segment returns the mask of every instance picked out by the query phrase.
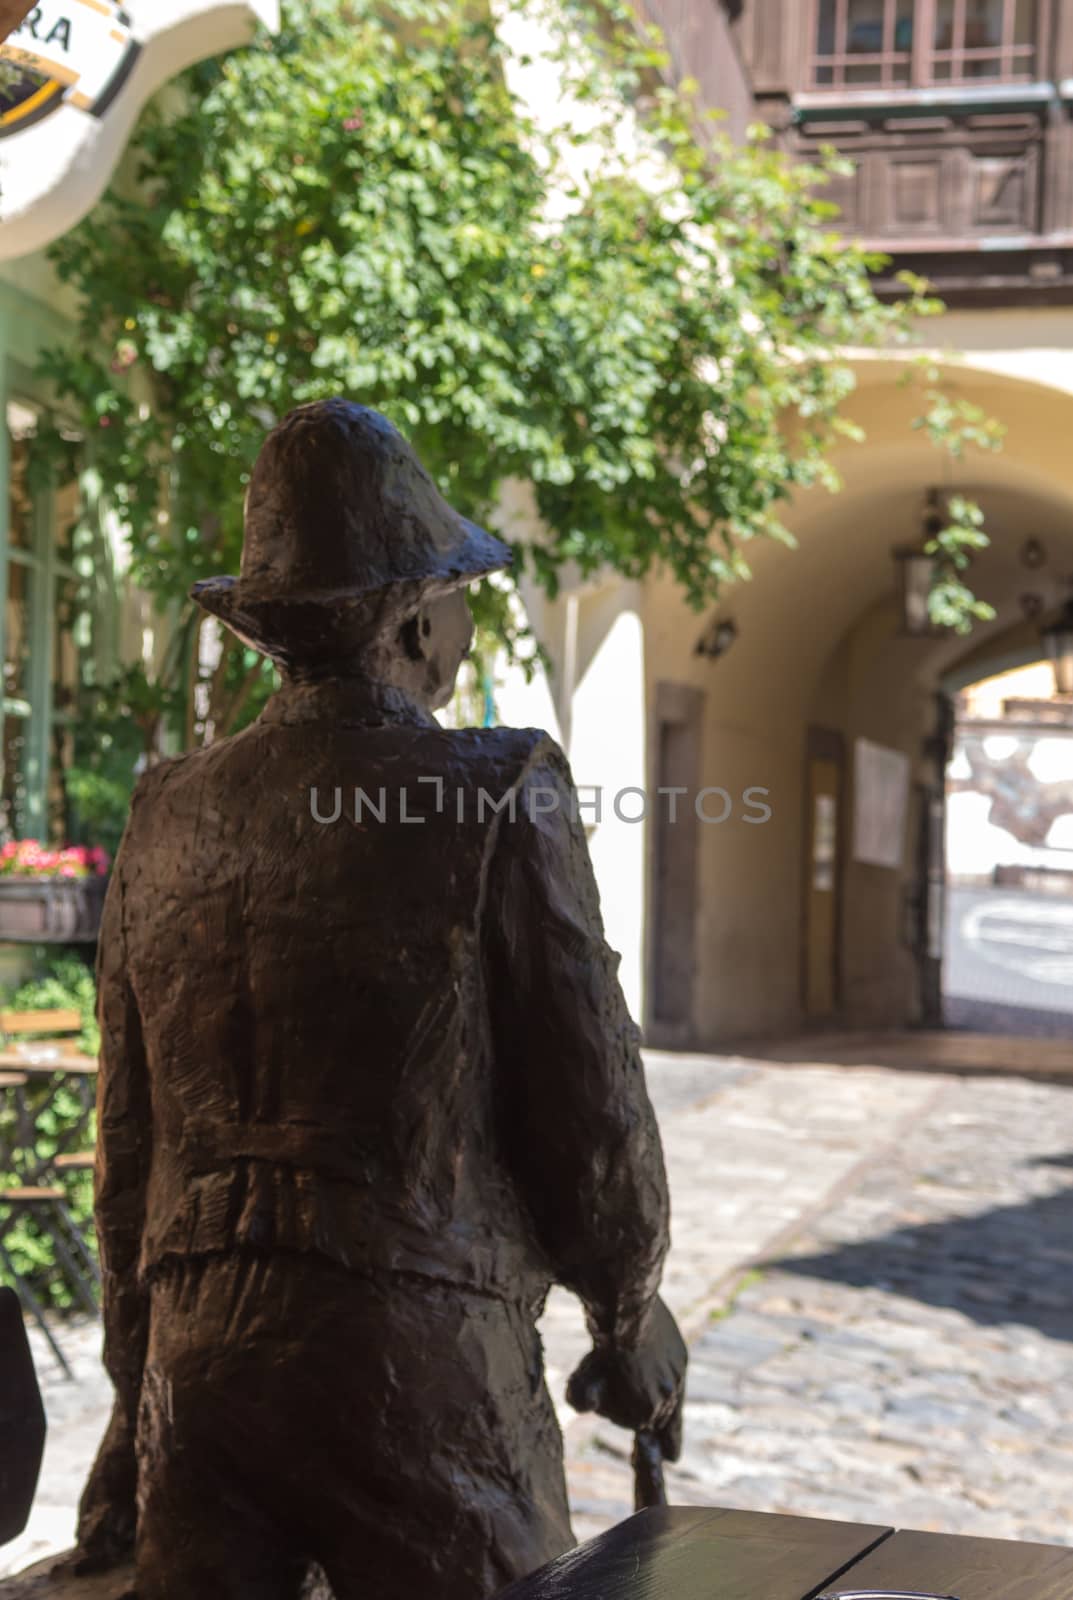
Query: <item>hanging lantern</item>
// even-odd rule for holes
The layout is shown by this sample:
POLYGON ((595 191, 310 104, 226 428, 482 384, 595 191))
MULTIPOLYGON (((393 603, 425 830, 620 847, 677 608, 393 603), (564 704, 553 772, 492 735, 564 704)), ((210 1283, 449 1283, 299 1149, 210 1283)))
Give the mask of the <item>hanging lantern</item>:
POLYGON ((931 635, 935 630, 930 616, 929 601, 935 577, 935 559, 915 547, 899 547, 892 552, 899 574, 902 614, 902 632, 912 636, 931 635))
POLYGON ((920 544, 895 548, 891 553, 896 565, 901 603, 903 633, 912 636, 931 636, 938 631, 931 619, 929 603, 937 572, 936 556, 926 551, 925 546, 941 532, 946 523, 938 491, 930 490, 927 495, 920 544))

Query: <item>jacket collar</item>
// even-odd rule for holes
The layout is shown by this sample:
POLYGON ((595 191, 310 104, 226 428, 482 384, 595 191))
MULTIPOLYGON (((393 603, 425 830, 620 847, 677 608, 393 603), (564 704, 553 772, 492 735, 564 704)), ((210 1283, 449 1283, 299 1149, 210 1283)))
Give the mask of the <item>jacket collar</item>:
POLYGON ((259 719, 263 723, 289 726, 314 723, 326 723, 338 726, 408 725, 435 728, 439 726, 432 714, 400 689, 370 680, 349 678, 309 682, 286 682, 269 700, 259 719))

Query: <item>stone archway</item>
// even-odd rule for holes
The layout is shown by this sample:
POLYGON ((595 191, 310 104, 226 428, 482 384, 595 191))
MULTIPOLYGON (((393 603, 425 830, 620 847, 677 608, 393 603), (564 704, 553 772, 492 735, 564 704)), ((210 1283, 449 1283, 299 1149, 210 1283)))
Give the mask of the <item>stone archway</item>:
POLYGON ((835 850, 838 970, 831 1019, 847 1025, 897 1027, 921 1018, 922 962, 911 931, 936 918, 920 900, 921 849, 937 787, 941 795, 940 702, 945 676, 975 651, 987 650, 1019 623, 1024 576, 1042 590, 1046 609, 1056 606, 1073 571, 1073 465, 1066 442, 1073 433, 1073 395, 998 374, 957 370, 962 394, 1002 417, 1010 429, 1004 453, 975 456, 946 475, 943 458, 911 424, 919 403, 900 386, 895 363, 873 363, 865 372, 851 412, 867 431, 867 443, 837 453, 844 491, 834 498, 819 490, 796 496, 786 516, 799 548, 750 547, 753 580, 727 592, 719 613, 735 622, 738 637, 728 654, 712 661, 693 653, 704 620, 689 614, 671 585, 651 583, 645 593, 645 625, 649 706, 663 680, 698 691, 704 696, 699 781, 735 792, 760 784, 770 790, 773 820, 762 829, 731 825, 701 831, 696 876, 698 904, 697 999, 690 1043, 705 1046, 796 1029, 803 1021, 805 904, 815 821, 806 804, 809 753, 819 737, 842 744, 844 766, 835 850), (906 638, 901 633, 892 548, 918 535, 925 490, 934 486, 961 489, 981 501, 993 542, 973 569, 973 589, 996 608, 995 621, 978 625, 972 637, 906 638), (862 859, 853 834, 860 740, 896 757, 908 789, 901 854, 894 866, 862 859), (1026 574, 1018 554, 1029 532, 1045 542, 1050 556, 1046 572, 1026 574))

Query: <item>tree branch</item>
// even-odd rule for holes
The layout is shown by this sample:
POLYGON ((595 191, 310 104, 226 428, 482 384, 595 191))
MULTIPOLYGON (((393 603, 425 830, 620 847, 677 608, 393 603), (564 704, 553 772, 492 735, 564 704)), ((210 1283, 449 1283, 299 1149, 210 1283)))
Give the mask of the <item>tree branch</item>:
POLYGON ((212 738, 217 737, 222 731, 223 703, 227 674, 231 659, 237 646, 237 642, 231 631, 223 631, 223 635, 220 653, 210 681, 206 721, 212 724, 212 738))
POLYGON ((239 688, 226 709, 219 725, 219 734, 224 737, 231 732, 238 717, 244 708, 262 676, 264 664, 263 659, 259 658, 247 672, 239 688))
POLYGON ((184 724, 184 750, 191 750, 195 746, 196 700, 195 692, 199 681, 200 655, 200 632, 204 618, 198 618, 195 622, 190 642, 185 674, 186 680, 186 698, 184 724))

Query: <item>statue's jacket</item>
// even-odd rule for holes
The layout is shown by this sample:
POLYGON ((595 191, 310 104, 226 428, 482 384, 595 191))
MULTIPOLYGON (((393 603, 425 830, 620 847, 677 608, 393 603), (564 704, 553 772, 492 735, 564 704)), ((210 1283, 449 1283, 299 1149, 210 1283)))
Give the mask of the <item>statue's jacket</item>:
POLYGON ((632 1025, 604 937, 585 833, 565 756, 545 733, 503 729, 445 730, 408 700, 363 685, 285 687, 242 734, 148 769, 139 782, 108 892, 98 955, 102 1036, 96 1193, 112 1376, 135 1383, 147 1286, 167 1260, 246 1250, 318 1254, 358 1273, 416 1275, 537 1309, 553 1280, 580 1294, 595 1331, 622 1332, 655 1295, 668 1242, 668 1201, 660 1144, 632 1025))

